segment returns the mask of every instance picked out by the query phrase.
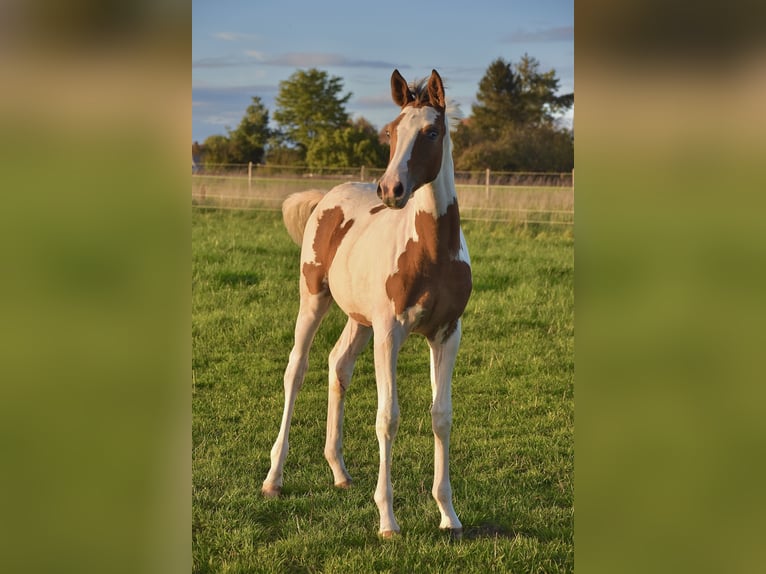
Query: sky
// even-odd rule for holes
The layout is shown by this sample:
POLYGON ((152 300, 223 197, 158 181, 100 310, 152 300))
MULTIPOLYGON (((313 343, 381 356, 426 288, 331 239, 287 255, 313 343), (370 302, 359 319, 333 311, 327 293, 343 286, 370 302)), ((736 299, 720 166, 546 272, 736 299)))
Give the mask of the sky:
MULTIPOLYGON (((444 80, 446 95, 458 103, 466 117, 471 113, 479 83, 491 63, 499 57, 514 64, 526 53, 540 61, 540 71, 554 69, 560 82, 560 93, 574 92, 574 0, 464 0, 460 2, 426 0, 393 2, 350 0, 193 0, 192 51, 192 140, 202 142, 208 137, 237 127, 253 97, 258 95, 273 117, 280 81, 288 79, 297 69, 317 68, 342 79, 343 94, 353 93, 345 108, 353 119, 364 117, 379 130, 399 113, 390 96, 390 75, 396 67, 408 81, 427 77, 435 68, 444 80)), ((561 121, 570 127, 573 115, 571 110, 561 121)))

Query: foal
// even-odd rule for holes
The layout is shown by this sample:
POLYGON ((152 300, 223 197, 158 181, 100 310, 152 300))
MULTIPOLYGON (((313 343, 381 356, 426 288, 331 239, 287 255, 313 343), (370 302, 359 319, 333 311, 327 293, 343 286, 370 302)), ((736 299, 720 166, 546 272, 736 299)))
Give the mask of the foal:
POLYGON ((283 205, 284 222, 293 239, 301 245, 300 306, 295 329, 295 341, 284 376, 285 404, 280 430, 271 452, 271 467, 261 490, 266 497, 279 496, 283 481, 283 471, 295 398, 304 380, 311 342, 333 299, 348 316, 348 321, 329 358, 329 392, 325 456, 333 472, 336 487, 346 488, 352 482, 341 455, 344 401, 357 356, 373 336, 378 400, 376 430, 380 452, 379 474, 374 499, 380 511, 379 535, 387 538, 400 531, 392 506, 391 465, 392 444, 400 422, 395 371, 399 349, 411 331, 425 336, 430 347, 431 409, 435 446, 433 495, 441 513, 440 527, 460 536, 463 528, 453 508, 449 471, 449 440, 452 421, 451 378, 461 336, 461 318, 472 288, 470 261, 460 224, 443 83, 435 69, 426 82, 410 86, 396 69, 391 76, 392 99, 401 109, 399 116, 387 126, 391 148, 388 166, 378 184, 346 183, 327 192, 305 192, 289 196, 283 205))

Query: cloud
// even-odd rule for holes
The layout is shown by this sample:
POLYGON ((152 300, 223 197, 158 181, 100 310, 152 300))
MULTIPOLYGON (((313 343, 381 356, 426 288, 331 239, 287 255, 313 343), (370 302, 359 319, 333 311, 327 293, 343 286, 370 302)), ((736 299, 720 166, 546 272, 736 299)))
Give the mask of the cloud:
MULTIPOLYGON (((316 52, 296 52, 280 54, 272 56, 260 51, 252 50, 246 50, 241 57, 233 56, 202 58, 192 62, 192 68, 215 68, 236 67, 257 65, 280 66, 301 68, 306 67, 334 67, 357 68, 379 68, 392 69, 397 67, 397 65, 386 61, 374 60, 352 59, 340 54, 316 52)), ((400 69, 405 69, 410 66, 399 66, 400 69)))
POLYGON ((519 29, 513 32, 508 36, 504 38, 504 42, 515 43, 536 43, 559 42, 568 42, 574 40, 574 26, 560 26, 540 29, 531 31, 529 30, 519 29))
POLYGON ((251 40, 259 38, 253 34, 240 33, 236 32, 219 32, 212 35, 215 38, 225 41, 231 42, 235 42, 243 40, 251 40))
POLYGON ((340 54, 332 53, 310 52, 295 52, 291 53, 287 53, 264 59, 263 63, 270 65, 281 66, 304 67, 316 67, 320 66, 335 67, 352 67, 356 68, 360 67, 373 68, 395 68, 396 66, 389 62, 374 60, 351 59, 340 54))
POLYGON ((244 97, 248 98, 252 96, 269 97, 275 95, 278 91, 278 86, 265 84, 261 85, 247 85, 214 86, 204 85, 192 85, 192 92, 193 100, 200 102, 204 102, 212 99, 217 100, 228 98, 238 100, 244 97))
POLYGON ((366 109, 371 108, 373 109, 378 108, 389 108, 393 105, 392 102, 391 95, 387 92, 379 95, 363 96, 359 97, 354 100, 355 107, 366 109))
POLYGON ((259 62, 263 62, 267 59, 267 55, 263 52, 255 50, 248 50, 244 52, 248 56, 254 58, 259 62))
POLYGON ((255 63, 245 58, 228 56, 224 56, 222 57, 210 57, 197 59, 192 62, 192 68, 219 68, 245 66, 255 63))

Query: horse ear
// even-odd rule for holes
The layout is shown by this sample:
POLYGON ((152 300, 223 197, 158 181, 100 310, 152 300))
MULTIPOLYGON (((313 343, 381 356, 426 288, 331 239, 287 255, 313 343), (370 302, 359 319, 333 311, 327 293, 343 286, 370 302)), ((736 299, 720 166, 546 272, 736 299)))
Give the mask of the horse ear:
POLYGON ((441 78, 435 69, 432 72, 427 85, 430 104, 443 110, 446 108, 446 102, 443 83, 441 78))
POLYGON ((393 101, 399 106, 403 107, 412 100, 412 96, 406 81, 396 68, 391 77, 391 92, 393 101))

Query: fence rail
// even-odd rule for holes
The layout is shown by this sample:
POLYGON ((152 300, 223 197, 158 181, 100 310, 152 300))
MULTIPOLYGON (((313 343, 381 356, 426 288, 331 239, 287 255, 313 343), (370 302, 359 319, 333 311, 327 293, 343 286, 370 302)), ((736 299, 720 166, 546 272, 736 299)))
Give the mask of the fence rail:
MULTIPOLYGON (((574 225, 574 173, 500 172, 486 170, 482 172, 456 171, 455 176, 456 189, 460 201, 461 217, 468 220, 502 221, 525 225, 564 227, 574 225)), ((192 169, 192 205, 198 208, 211 208, 279 210, 283 199, 291 193, 308 189, 328 190, 341 183, 348 181, 375 182, 384 172, 384 168, 323 168, 317 171, 302 167, 247 164, 222 164, 192 169)))

